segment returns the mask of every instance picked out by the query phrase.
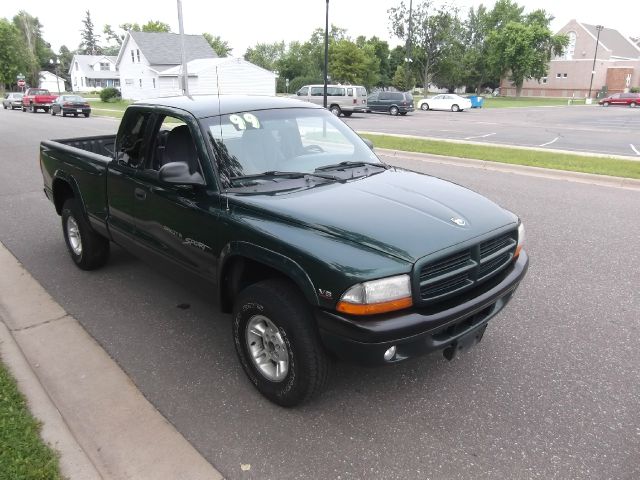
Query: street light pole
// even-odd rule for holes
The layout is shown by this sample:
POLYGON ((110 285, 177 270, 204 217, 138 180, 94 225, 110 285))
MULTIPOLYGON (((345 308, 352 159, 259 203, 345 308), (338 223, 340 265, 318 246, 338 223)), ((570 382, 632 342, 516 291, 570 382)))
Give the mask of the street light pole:
POLYGON ((326 12, 325 31, 324 68, 324 84, 323 101, 323 105, 326 110, 327 107, 327 102, 328 68, 328 31, 329 27, 328 18, 329 4, 329 0, 326 0, 326 12))
POLYGON ((596 45, 593 62, 591 74, 591 77, 589 89, 588 98, 591 98, 591 94, 593 81, 595 72, 595 66, 598 49, 600 32, 605 28, 601 25, 597 25, 596 27, 597 33, 596 45))
MULTIPOLYGON (((411 51, 412 43, 411 45, 412 29, 412 0, 410 0, 409 13, 409 22, 407 42, 406 49, 406 53, 407 55, 405 65, 405 86, 409 87, 410 71, 410 63, 412 62, 411 55, 411 51)), ((407 88, 410 91, 414 88, 407 88)))

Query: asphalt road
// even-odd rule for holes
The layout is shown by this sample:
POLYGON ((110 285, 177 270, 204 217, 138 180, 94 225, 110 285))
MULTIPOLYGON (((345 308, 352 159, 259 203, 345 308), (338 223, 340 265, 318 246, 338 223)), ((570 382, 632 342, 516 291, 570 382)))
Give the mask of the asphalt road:
POLYGON ((211 463, 230 479, 342 478, 431 479, 561 478, 566 479, 640 479, 640 294, 638 286, 640 192, 475 169, 404 161, 400 164, 472 187, 522 216, 527 228, 531 269, 509 307, 491 322, 482 343, 450 364, 437 354, 384 369, 366 369, 340 364, 325 394, 305 407, 286 411, 267 402, 249 385, 234 355, 229 316, 218 314, 210 294, 194 283, 168 277, 116 247, 106 268, 90 273, 78 270, 68 257, 54 208, 44 197, 37 159, 39 140, 115 132, 118 123, 109 119, 62 118, 0 110, 0 240, 126 371, 144 394, 211 463), (241 471, 241 464, 251 464, 250 471, 241 471))
POLYGON ((354 130, 396 134, 402 134, 479 142, 490 144, 500 144, 629 156, 640 158, 640 108, 585 106, 559 107, 508 108, 502 109, 472 109, 457 113, 445 111, 416 111, 404 116, 393 117, 387 114, 356 114, 345 120, 354 130))

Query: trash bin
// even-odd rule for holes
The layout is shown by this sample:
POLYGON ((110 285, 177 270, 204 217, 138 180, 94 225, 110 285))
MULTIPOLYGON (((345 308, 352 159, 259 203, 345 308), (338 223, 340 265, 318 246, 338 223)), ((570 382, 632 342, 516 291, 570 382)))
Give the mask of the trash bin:
POLYGON ((471 107, 474 108, 482 108, 484 100, 484 97, 482 97, 477 95, 473 95, 469 97, 469 98, 471 102, 471 107))

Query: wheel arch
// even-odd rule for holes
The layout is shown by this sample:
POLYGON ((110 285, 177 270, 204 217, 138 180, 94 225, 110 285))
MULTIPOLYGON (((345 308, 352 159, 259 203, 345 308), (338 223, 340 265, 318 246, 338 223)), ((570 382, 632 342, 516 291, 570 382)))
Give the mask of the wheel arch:
POLYGON ((81 209, 84 211, 84 205, 77 186, 72 178, 56 175, 52 183, 53 202, 57 213, 61 216, 62 209, 65 202, 70 198, 75 198, 79 200, 81 209))
POLYGON ((301 292, 310 304, 318 305, 318 298, 313 283, 302 267, 295 261, 279 253, 248 242, 231 242, 224 247, 220 256, 217 283, 217 292, 222 312, 231 312, 235 296, 244 288, 254 283, 271 278, 285 278, 292 282, 301 292))

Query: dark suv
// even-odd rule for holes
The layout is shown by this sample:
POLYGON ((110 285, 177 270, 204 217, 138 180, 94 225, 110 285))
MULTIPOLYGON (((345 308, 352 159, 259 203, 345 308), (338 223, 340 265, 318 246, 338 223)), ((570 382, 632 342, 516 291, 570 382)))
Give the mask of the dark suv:
POLYGON ((601 99, 598 103, 603 106, 616 105, 624 105, 629 106, 633 108, 640 104, 640 93, 616 93, 601 99))
POLYGON ((408 92, 399 92, 379 91, 369 95, 367 99, 367 107, 370 112, 387 112, 392 115, 405 115, 409 112, 414 111, 414 103, 412 94, 408 92))

